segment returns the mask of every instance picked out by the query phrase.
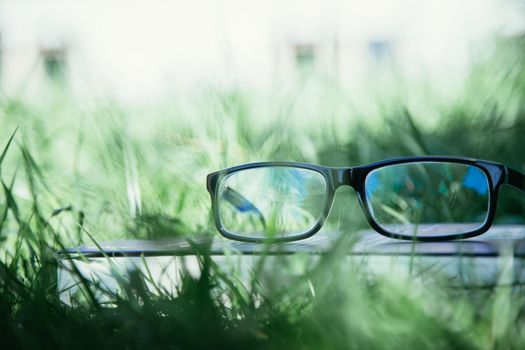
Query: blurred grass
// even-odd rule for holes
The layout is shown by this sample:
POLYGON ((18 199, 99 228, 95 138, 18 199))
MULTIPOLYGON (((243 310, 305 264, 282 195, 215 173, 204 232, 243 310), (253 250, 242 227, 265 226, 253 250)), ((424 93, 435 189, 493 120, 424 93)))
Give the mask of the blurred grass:
MULTIPOLYGON (((374 278, 359 266, 341 267, 342 252, 334 251, 293 278, 287 268, 273 274, 257 276, 249 287, 236 282, 234 276, 223 275, 204 252, 202 258, 203 272, 200 278, 185 277, 178 295, 148 293, 142 276, 130 276, 112 308, 102 307, 86 290, 85 301, 73 308, 61 304, 56 293, 56 250, 90 241, 87 231, 97 240, 121 238, 155 238, 200 234, 217 234, 210 220, 210 206, 204 183, 207 172, 248 161, 267 160, 303 161, 336 166, 357 165, 396 156, 435 154, 469 156, 501 162, 525 172, 525 80, 521 40, 505 50, 508 54, 475 68, 459 97, 442 101, 430 99, 432 88, 404 87, 402 93, 356 96, 333 82, 315 81, 294 93, 262 95, 246 90, 220 91, 208 89, 190 98, 177 98, 153 105, 129 106, 111 100, 79 101, 65 92, 52 94, 41 100, 28 100, 21 96, 4 97, 0 102, 0 139, 6 146, 5 158, 0 157, 2 193, 0 197, 0 334, 3 343, 22 348, 265 348, 521 348, 525 345, 523 287, 499 286, 484 292, 449 288, 441 278, 405 278, 395 275, 374 278), (278 276, 283 285, 269 288, 278 276), (231 304, 228 308, 219 295, 226 295, 231 304)), ((341 191, 327 226, 350 232, 365 224, 355 198, 348 198, 349 190, 341 191)), ((524 222, 525 200, 511 190, 503 192, 497 219, 501 222, 524 222)))

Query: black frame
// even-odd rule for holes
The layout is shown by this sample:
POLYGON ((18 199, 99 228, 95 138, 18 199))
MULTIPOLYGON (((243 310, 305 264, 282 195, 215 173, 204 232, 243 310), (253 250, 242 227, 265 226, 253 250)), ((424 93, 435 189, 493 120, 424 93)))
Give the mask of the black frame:
POLYGON ((263 162, 251 163, 232 167, 212 173, 207 176, 207 188, 212 200, 212 210, 215 223, 220 233, 227 238, 248 242, 267 242, 268 238, 258 238, 241 236, 227 231, 221 224, 217 210, 218 204, 217 192, 220 181, 226 176, 238 171, 263 167, 279 166, 292 167, 313 170, 323 175, 327 184, 327 193, 324 210, 316 224, 311 230, 303 234, 289 237, 280 237, 271 239, 272 242, 286 242, 300 240, 310 237, 320 230, 329 214, 332 206, 336 190, 341 186, 347 185, 352 187, 356 191, 360 205, 371 227, 380 234, 391 238, 420 241, 438 241, 470 238, 485 233, 491 227, 495 215, 499 190, 502 185, 509 185, 525 193, 525 175, 502 164, 489 161, 469 158, 442 156, 415 156, 413 157, 396 158, 354 167, 328 167, 306 163, 286 162, 263 162), (485 174, 489 183, 489 203, 488 214, 485 222, 479 229, 460 234, 432 237, 417 237, 391 233, 383 229, 374 220, 368 206, 364 187, 366 176, 372 171, 379 168, 393 165, 420 162, 436 162, 457 163, 475 166, 485 174))

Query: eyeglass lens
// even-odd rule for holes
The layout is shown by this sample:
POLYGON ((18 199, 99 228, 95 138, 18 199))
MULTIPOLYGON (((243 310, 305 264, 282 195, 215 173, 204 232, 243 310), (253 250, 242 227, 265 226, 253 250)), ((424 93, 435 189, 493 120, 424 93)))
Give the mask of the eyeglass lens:
POLYGON ((375 169, 366 176, 365 183, 366 203, 374 221, 385 231, 399 235, 425 237, 455 235, 469 232, 481 228, 487 220, 489 209, 489 184, 486 174, 480 169, 471 165, 456 163, 427 162, 393 165, 375 169))
POLYGON ((283 237, 292 237, 306 233, 314 228, 324 211, 327 194, 327 184, 323 175, 313 170, 291 167, 265 167, 242 170, 226 176, 219 185, 218 192, 218 215, 220 222, 224 229, 233 234, 254 238, 283 237))

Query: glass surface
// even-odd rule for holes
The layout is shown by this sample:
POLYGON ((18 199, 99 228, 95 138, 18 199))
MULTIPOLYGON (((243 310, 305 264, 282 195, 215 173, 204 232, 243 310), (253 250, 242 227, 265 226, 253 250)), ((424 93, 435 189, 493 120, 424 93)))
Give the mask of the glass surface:
POLYGON ((481 228, 487 220, 489 208, 489 183, 487 177, 483 171, 477 167, 469 165, 456 163, 422 162, 424 163, 411 163, 388 166, 371 171, 365 179, 365 189, 368 208, 377 224, 388 232, 408 236, 428 237, 453 235, 465 233, 481 228))
POLYGON ((323 175, 315 171, 301 168, 277 166, 278 167, 265 167, 242 170, 226 176, 220 183, 218 189, 218 215, 220 222, 226 231, 236 235, 254 238, 268 238, 291 237, 303 234, 311 230, 317 223, 323 214, 327 195, 327 184, 323 175))

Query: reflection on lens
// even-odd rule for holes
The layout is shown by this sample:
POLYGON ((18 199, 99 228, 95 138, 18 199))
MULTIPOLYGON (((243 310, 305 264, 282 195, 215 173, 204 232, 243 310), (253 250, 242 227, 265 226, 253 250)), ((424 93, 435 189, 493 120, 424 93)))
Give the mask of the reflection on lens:
POLYGON ((236 235, 254 238, 268 238, 291 237, 303 234, 311 230, 320 219, 324 211, 327 193, 327 185, 323 175, 315 171, 301 168, 277 166, 275 167, 265 167, 242 170, 228 175, 220 182, 217 195, 218 201, 218 215, 221 224, 226 231, 236 235))
POLYGON ((365 189, 368 208, 377 224, 390 233, 414 237, 436 237, 461 234, 481 228, 487 219, 489 208, 489 185, 487 177, 483 171, 477 167, 458 163, 426 162, 424 163, 411 163, 388 166, 374 170, 367 175, 365 182, 365 189))

